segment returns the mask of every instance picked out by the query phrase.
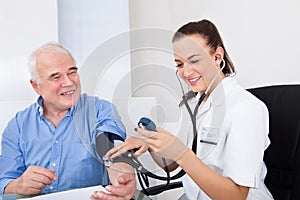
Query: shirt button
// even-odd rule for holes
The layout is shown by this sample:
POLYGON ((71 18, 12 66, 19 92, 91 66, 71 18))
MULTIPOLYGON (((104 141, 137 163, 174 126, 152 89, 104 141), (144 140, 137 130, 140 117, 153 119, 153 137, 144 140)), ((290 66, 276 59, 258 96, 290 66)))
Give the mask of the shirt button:
POLYGON ((58 141, 56 139, 55 144, 58 144, 58 141))
POLYGON ((52 166, 55 167, 56 165, 56 163, 52 163, 52 166))
POLYGON ((52 186, 48 187, 51 189, 49 190, 53 190, 54 187, 52 186))

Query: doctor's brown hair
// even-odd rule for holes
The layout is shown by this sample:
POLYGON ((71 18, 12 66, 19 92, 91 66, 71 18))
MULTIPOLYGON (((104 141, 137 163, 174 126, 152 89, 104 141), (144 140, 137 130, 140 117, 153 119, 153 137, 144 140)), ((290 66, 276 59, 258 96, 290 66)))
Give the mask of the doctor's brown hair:
POLYGON ((216 27, 213 23, 208 20, 205 19, 197 22, 190 22, 186 24, 179 28, 175 34, 174 34, 172 42, 174 43, 175 41, 180 39, 184 37, 185 36, 193 35, 197 34, 205 40, 206 40, 206 43, 211 50, 211 53, 214 53, 218 47, 222 47, 224 50, 224 55, 223 59, 225 60, 225 66, 223 70, 222 71, 225 75, 227 74, 231 74, 235 73, 235 68, 226 50, 222 39, 216 27))

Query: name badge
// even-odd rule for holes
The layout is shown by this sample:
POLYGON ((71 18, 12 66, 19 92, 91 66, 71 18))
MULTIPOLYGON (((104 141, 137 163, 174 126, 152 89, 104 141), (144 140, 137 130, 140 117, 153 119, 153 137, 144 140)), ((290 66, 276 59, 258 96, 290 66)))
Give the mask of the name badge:
POLYGON ((201 131, 201 135, 200 142, 203 143, 215 145, 217 145, 217 143, 219 136, 219 129, 215 128, 207 127, 203 127, 201 131))

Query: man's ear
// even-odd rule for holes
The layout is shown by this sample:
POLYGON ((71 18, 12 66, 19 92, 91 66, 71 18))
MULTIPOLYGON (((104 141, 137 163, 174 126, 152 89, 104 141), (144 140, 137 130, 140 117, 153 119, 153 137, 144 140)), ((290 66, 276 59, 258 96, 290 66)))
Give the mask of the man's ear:
POLYGON ((30 83, 33 88, 38 95, 42 94, 41 93, 39 85, 34 81, 32 80, 30 80, 30 83))

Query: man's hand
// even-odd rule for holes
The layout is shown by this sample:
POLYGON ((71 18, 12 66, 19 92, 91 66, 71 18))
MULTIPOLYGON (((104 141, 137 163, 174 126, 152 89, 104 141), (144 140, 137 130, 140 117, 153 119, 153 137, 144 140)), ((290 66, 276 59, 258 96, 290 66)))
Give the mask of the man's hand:
POLYGON ((105 187, 105 189, 111 194, 103 193, 105 192, 96 191, 91 195, 90 199, 93 200, 127 200, 131 199, 134 195, 136 190, 136 181, 134 171, 130 165, 123 163, 116 163, 110 167, 108 171, 109 171, 110 177, 112 183, 113 184, 105 187))
POLYGON ((42 167, 36 166, 29 166, 25 172, 17 179, 16 179, 8 184, 4 191, 5 194, 14 193, 12 194, 32 195, 39 194, 46 186, 52 183, 52 181, 56 180, 57 178, 55 175, 55 170, 53 169, 47 169, 42 167))

